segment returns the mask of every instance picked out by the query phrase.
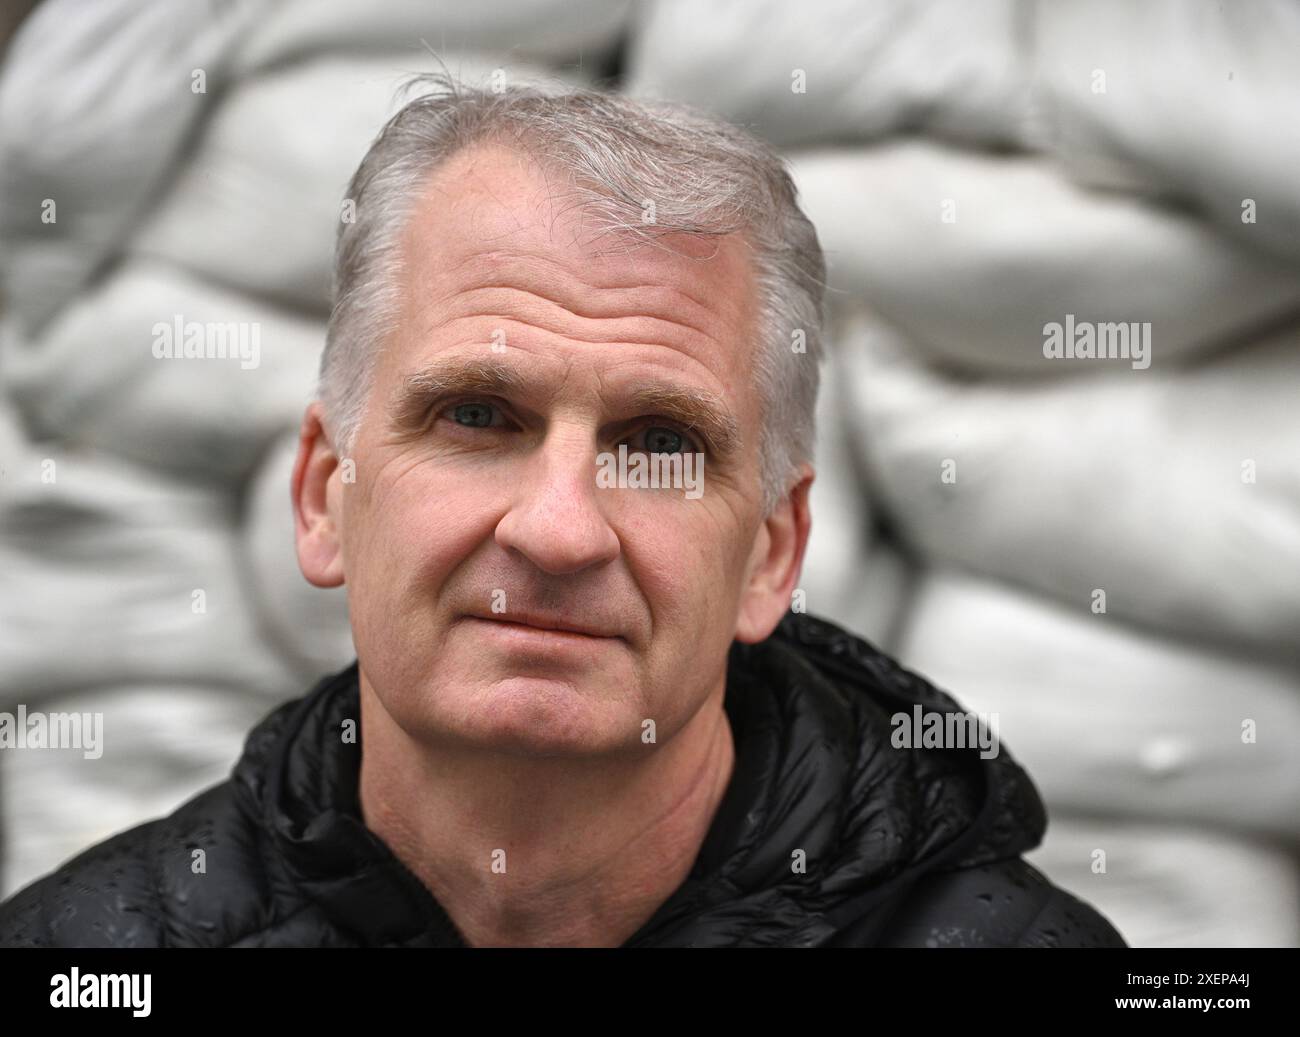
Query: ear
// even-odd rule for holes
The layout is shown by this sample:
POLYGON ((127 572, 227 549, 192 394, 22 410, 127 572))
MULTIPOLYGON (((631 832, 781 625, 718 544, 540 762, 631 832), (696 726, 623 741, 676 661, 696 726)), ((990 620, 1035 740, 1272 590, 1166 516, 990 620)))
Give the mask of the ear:
POLYGON ((790 608, 793 590, 800 573, 811 527, 811 518, 808 501, 809 491, 815 476, 812 466, 806 463, 801 468, 796 483, 759 529, 749 563, 749 574, 741 596, 735 639, 745 643, 756 643, 767 638, 790 608))
POLYGON ((291 489, 295 520, 296 551, 301 571, 309 582, 319 587, 336 587, 345 582, 339 533, 339 514, 337 488, 339 462, 324 427, 320 402, 313 402, 307 409, 300 429, 299 448, 292 476, 291 489))

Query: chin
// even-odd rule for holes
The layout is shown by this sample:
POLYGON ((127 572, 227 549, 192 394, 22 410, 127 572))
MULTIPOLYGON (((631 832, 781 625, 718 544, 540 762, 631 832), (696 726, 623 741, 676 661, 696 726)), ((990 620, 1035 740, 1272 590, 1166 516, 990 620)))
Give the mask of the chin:
POLYGON ((501 752, 535 756, 577 756, 598 754, 639 744, 640 719, 628 715, 628 704, 601 698, 600 692, 567 678, 517 675, 480 683, 478 687, 457 689, 459 701, 449 710, 452 714, 450 735, 463 745, 501 752))

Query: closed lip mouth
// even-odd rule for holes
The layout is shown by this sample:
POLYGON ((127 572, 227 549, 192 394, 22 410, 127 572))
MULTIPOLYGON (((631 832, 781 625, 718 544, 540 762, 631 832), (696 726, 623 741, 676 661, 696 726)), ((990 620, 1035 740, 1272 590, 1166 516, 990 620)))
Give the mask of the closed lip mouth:
POLYGON ((557 618, 514 613, 506 614, 485 614, 469 613, 464 618, 501 623, 507 625, 524 627, 547 632, 551 632, 603 639, 621 639, 620 635, 585 627, 557 618))

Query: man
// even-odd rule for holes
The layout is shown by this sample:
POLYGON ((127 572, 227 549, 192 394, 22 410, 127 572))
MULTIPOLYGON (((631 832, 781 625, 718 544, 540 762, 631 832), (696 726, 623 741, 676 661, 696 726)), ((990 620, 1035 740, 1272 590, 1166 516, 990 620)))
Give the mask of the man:
POLYGON ((791 610, 807 538, 824 264, 781 160, 749 135, 691 112, 594 93, 474 92, 436 76, 435 89, 395 116, 364 159, 348 191, 357 217, 340 228, 335 304, 322 365, 320 398, 306 410, 292 486, 300 567, 314 585, 346 586, 358 662, 260 723, 230 779, 161 819, 96 846, 12 898, 0 914, 0 941, 12 945, 617 946, 1124 945, 1110 924, 1019 859, 1044 833, 1043 807, 1029 779, 1006 754, 897 738, 897 716, 958 715, 958 704, 846 632, 791 610))

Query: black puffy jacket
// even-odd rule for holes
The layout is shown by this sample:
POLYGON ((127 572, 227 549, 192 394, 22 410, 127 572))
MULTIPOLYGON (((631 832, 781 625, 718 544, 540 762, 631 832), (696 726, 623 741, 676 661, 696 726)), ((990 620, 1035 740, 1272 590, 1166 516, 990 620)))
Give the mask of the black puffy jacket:
MULTIPOLYGON (((983 760, 978 749, 893 748, 890 717, 914 706, 958 712, 956 702, 856 637, 825 621, 793 613, 760 645, 732 644, 725 701, 737 749, 734 775, 688 878, 624 946, 1126 946, 1116 930, 1091 907, 1056 887, 1018 856, 1040 842, 1047 819, 1032 781, 1005 751, 983 760), (791 867, 799 849, 806 853, 806 872, 791 867)), ((356 791, 361 747, 340 738, 342 720, 360 715, 356 664, 274 711, 252 731, 230 779, 196 796, 166 818, 143 824, 91 848, 0 905, 0 946, 466 946, 449 917, 424 886, 361 821, 356 791), (192 873, 192 851, 206 852, 206 873, 192 873)))

